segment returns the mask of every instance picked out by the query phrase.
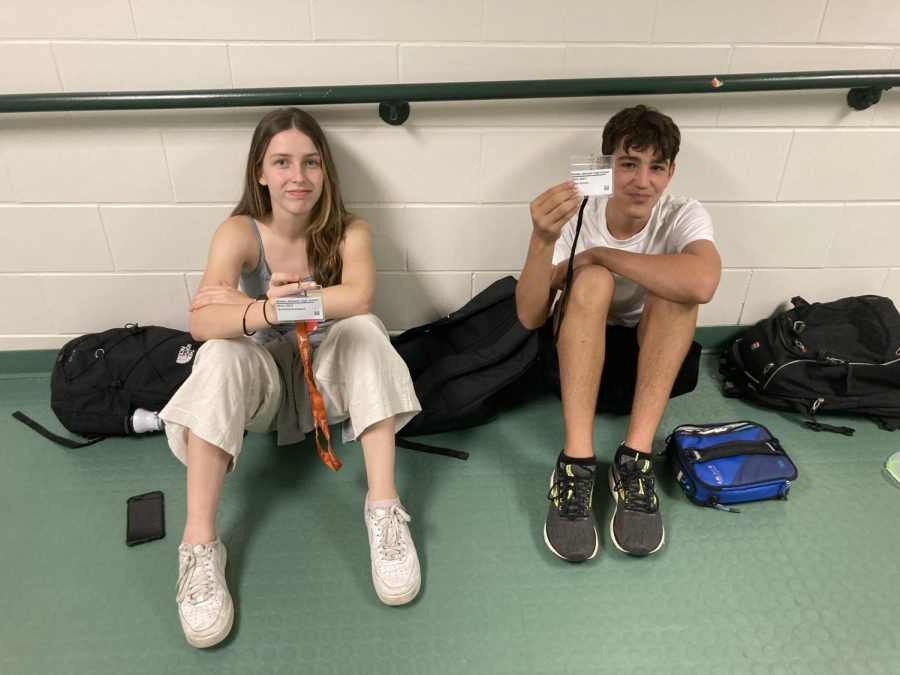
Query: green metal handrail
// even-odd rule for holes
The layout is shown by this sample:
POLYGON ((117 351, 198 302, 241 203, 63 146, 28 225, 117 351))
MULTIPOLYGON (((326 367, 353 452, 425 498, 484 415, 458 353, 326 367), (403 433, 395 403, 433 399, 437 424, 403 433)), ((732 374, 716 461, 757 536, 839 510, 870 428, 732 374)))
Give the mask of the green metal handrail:
POLYGON ((380 103, 379 114, 388 124, 401 125, 409 116, 409 102, 585 97, 833 89, 848 89, 847 102, 854 110, 863 110, 879 101, 883 92, 900 83, 900 70, 868 70, 642 77, 532 80, 411 84, 357 85, 284 88, 220 89, 185 91, 107 92, 21 94, 0 96, 0 113, 157 109, 213 108, 233 107, 380 103))

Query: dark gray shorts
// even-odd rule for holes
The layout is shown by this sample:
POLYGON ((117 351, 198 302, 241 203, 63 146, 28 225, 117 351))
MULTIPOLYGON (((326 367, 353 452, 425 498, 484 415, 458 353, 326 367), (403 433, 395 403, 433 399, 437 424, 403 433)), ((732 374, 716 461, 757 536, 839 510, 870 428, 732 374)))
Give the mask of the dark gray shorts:
MULTIPOLYGON (((616 414, 630 414, 635 391, 639 348, 637 337, 637 327, 606 326, 606 356, 602 373, 596 408, 597 412, 608 412, 616 414)), ((552 318, 539 330, 539 358, 540 366, 547 384, 556 396, 560 398, 560 381, 559 366, 552 326, 552 318)), ((697 384, 701 346, 693 341, 674 383, 669 399, 693 391, 697 384)))

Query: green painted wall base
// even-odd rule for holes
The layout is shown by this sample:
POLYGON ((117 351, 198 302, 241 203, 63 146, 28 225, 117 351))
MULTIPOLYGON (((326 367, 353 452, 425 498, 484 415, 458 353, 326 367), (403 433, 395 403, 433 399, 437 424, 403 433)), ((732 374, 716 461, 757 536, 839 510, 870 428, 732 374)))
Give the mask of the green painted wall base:
MULTIPOLYGON (((0 377, 7 376, 19 376, 23 374, 38 373, 50 373, 59 350, 18 350, 16 351, 0 351, 0 377)), ((695 339, 703 346, 703 352, 714 352, 723 350, 725 345, 746 329, 746 326, 706 326, 697 328, 695 339)))
POLYGON ((14 376, 31 373, 50 373, 59 350, 18 350, 16 351, 0 351, 0 377, 10 375, 14 376))

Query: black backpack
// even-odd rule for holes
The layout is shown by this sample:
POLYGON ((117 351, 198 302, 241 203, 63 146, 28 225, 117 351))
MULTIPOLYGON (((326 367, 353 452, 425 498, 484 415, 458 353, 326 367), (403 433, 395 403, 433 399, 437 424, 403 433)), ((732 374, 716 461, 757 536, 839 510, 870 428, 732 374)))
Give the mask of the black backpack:
POLYGON ((809 418, 804 424, 815 431, 830 431, 852 435, 854 429, 823 424, 812 417, 819 413, 853 413, 873 417, 883 429, 894 430, 900 426, 900 316, 890 298, 868 295, 841 299, 826 303, 809 303, 799 297, 792 298, 793 308, 761 321, 750 328, 727 349, 720 362, 720 371, 725 377, 723 391, 726 396, 740 396, 773 408, 800 412, 809 418))
POLYGON ((89 439, 85 442, 78 443, 53 434, 20 412, 13 413, 15 417, 51 440, 69 448, 83 447, 109 436, 134 434, 131 424, 132 413, 139 408, 159 412, 190 374, 195 352, 202 343, 195 340, 186 332, 164 327, 130 324, 124 327, 81 336, 70 341, 59 352, 51 374, 51 408, 65 428, 89 439))
MULTIPOLYGON (((392 343, 407 365, 422 409, 401 431, 401 436, 428 434, 470 427, 488 421, 505 405, 522 393, 523 382, 530 381, 537 358, 538 349, 537 334, 524 328, 517 318, 515 298, 516 279, 508 276, 496 281, 455 312, 434 322, 408 330, 392 338, 392 343)), ((429 451, 435 448, 399 439, 398 445, 429 451)), ((441 448, 442 453, 464 458, 467 454, 441 448)))

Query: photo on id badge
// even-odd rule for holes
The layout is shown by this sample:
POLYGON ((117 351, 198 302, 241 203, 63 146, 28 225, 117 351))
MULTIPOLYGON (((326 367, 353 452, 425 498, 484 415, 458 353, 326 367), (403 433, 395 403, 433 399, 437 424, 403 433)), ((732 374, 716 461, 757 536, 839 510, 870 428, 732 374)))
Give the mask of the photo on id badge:
POLYGON ((570 177, 583 197, 594 196, 613 196, 613 155, 585 155, 583 156, 571 156, 571 162, 570 177))
POLYGON ((275 299, 275 306, 278 322, 315 321, 324 321, 322 288, 319 284, 308 288, 299 289, 297 293, 275 299))

